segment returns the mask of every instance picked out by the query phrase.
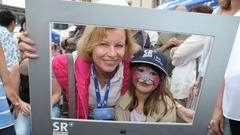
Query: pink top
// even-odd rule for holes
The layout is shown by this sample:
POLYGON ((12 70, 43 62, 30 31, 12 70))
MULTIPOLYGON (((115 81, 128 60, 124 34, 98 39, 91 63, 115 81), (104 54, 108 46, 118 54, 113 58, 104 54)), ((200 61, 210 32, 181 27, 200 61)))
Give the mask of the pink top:
MULTIPOLYGON (((81 58, 79 56, 75 62, 74 68, 75 80, 76 100, 76 118, 81 119, 87 119, 88 117, 88 105, 89 107, 88 99, 89 97, 88 88, 90 80, 91 67, 91 63, 89 63, 83 59, 81 58)), ((67 100, 69 99, 68 88, 68 72, 67 55, 60 55, 56 57, 55 57, 52 62, 53 71, 57 80, 61 86, 63 88, 64 88, 66 94, 67 100)), ((124 95, 128 88, 128 80, 130 75, 129 60, 131 59, 127 59, 124 63, 124 77, 122 85, 121 94, 121 96, 124 95)))

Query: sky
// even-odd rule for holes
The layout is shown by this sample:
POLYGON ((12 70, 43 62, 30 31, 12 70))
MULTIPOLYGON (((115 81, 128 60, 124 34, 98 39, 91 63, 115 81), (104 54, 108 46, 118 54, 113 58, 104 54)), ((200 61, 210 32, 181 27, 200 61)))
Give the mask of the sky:
POLYGON ((2 4, 7 5, 14 6, 18 7, 25 8, 25 0, 2 0, 2 4))

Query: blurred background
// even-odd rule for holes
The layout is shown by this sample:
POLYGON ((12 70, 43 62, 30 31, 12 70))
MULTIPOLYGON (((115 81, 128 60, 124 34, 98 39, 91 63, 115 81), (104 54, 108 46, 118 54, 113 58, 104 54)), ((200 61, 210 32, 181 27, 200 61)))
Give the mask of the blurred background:
MULTIPOLYGON (((178 5, 183 5, 188 9, 194 6, 199 5, 208 5, 212 7, 214 10, 218 5, 218 0, 126 0, 127 4, 132 7, 147 8, 153 8, 167 10, 174 10, 174 8, 178 5)), ((11 11, 16 15, 17 15, 17 25, 15 28, 14 32, 17 33, 19 32, 20 28, 21 21, 25 14, 25 0, 0 0, 0 11, 6 9, 10 10, 11 11)), ((75 30, 76 28, 75 24, 64 24, 54 23, 52 26, 52 39, 58 42, 58 44, 69 35, 70 32, 75 30)), ((89 2, 96 3, 100 1, 98 0, 67 0, 65 1, 85 2, 89 2)), ((101 1, 112 1, 116 5, 120 4, 123 0, 100 0, 101 1)))

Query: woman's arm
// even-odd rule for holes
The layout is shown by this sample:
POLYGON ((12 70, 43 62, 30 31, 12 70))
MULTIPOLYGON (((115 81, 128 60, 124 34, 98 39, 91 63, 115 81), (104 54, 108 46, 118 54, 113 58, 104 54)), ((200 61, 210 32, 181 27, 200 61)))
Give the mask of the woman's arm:
POLYGON ((209 123, 208 129, 209 127, 209 129, 214 131, 217 135, 221 135, 223 132, 223 127, 224 119, 222 109, 222 103, 224 90, 225 84, 224 80, 222 83, 220 92, 217 99, 216 106, 215 106, 211 121, 209 123))
POLYGON ((52 106, 56 105, 60 100, 61 96, 61 87, 56 79, 57 78, 52 78, 52 106))
POLYGON ((195 111, 191 109, 187 108, 183 106, 177 102, 175 101, 176 106, 177 110, 177 115, 183 120, 188 123, 191 123, 193 119, 193 117, 195 113, 195 111))
POLYGON ((166 51, 167 49, 171 49, 170 48, 179 46, 183 41, 181 40, 176 39, 178 38, 170 38, 172 39, 168 39, 170 40, 159 48, 156 49, 157 51, 162 53, 166 51))

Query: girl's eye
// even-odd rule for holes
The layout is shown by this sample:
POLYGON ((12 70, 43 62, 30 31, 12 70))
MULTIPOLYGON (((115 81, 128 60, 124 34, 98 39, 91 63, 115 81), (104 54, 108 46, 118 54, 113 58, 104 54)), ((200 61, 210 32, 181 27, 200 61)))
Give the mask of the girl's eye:
POLYGON ((137 71, 142 72, 144 72, 144 67, 137 67, 137 69, 136 67, 137 71))
POLYGON ((152 72, 149 73, 153 76, 159 75, 157 73, 157 72, 152 71, 152 72))

